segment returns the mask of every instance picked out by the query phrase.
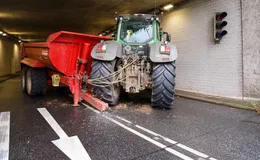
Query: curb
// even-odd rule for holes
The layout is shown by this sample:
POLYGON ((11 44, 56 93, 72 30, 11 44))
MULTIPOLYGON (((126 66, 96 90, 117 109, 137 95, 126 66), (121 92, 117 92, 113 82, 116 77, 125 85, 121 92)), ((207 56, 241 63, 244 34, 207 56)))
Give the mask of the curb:
POLYGON ((193 96, 181 94, 176 93, 176 97, 177 96, 190 99, 206 102, 215 104, 220 105, 226 106, 228 107, 242 109, 251 111, 255 111, 257 110, 256 108, 247 106, 234 103, 231 103, 219 100, 213 100, 208 98, 204 98, 196 96, 193 96))
POLYGON ((11 76, 6 78, 2 80, 0 80, 0 83, 4 82, 10 79, 20 76, 21 75, 13 75, 11 76))

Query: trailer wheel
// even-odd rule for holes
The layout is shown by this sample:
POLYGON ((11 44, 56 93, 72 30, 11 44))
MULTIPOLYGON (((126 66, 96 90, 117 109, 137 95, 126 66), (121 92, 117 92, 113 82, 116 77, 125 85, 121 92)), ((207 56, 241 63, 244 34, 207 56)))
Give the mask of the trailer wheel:
POLYGON ((27 93, 29 96, 38 95, 44 95, 46 93, 47 87, 47 75, 45 70, 43 69, 39 69, 29 68, 26 75, 26 83, 27 93))
POLYGON ((23 92, 27 93, 25 92, 27 92, 26 83, 26 77, 28 68, 27 67, 23 67, 22 72, 22 73, 21 77, 22 75, 21 80, 21 84, 23 92))
POLYGON ((172 108, 174 100, 175 88, 175 75, 176 77, 175 70, 176 66, 175 65, 175 60, 174 62, 166 63, 158 63, 154 64, 152 76, 152 91, 151 102, 153 107, 158 107, 168 109, 172 108))
MULTIPOLYGON (((119 100, 120 92, 120 86, 116 84, 97 84, 92 86, 92 93, 98 98, 109 104, 111 106, 117 105, 119 100)), ((92 66, 91 79, 96 79, 104 77, 106 77, 100 81, 105 82, 111 82, 113 81, 113 77, 112 76, 108 76, 116 70, 116 60, 110 61, 105 61, 93 60, 92 66)))

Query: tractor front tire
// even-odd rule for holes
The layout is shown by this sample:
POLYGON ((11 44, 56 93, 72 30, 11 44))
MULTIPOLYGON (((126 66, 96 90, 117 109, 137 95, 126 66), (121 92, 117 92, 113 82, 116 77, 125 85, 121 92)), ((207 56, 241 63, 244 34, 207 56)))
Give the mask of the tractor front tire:
POLYGON ((30 96, 38 95, 42 95, 46 94, 47 88, 47 82, 48 80, 46 71, 43 69, 39 69, 29 68, 26 75, 26 84, 27 94, 30 96))
MULTIPOLYGON (((115 84, 93 84, 92 89, 92 93, 98 98, 107 103, 111 106, 114 106, 118 104, 120 93, 120 86, 116 86, 115 84)), ((97 79, 101 78, 100 81, 103 82, 108 82, 108 83, 113 81, 113 77, 108 75, 111 75, 116 69, 116 60, 110 61, 105 61, 93 60, 92 66, 91 79, 97 79)))
POLYGON ((151 102, 153 107, 158 107, 167 109, 171 109, 173 105, 174 100, 175 88, 175 78, 176 74, 175 71, 176 67, 175 64, 175 60, 174 62, 164 63, 155 63, 153 68, 152 79, 152 91, 151 102))

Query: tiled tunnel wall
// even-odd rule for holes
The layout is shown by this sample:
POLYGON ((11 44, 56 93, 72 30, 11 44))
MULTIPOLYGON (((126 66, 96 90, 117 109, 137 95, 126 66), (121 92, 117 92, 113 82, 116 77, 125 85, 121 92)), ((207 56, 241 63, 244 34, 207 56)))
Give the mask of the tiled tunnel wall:
POLYGON ((242 98, 243 94, 242 57, 241 14, 241 5, 239 0, 194 0, 196 1, 191 1, 179 7, 174 8, 171 12, 165 14, 161 27, 172 35, 172 42, 177 46, 178 52, 178 58, 176 62, 177 67, 176 88, 177 89, 195 92, 204 93, 210 95, 217 95, 238 98, 242 98), (213 40, 213 17, 215 12, 223 12, 224 10, 229 15, 224 19, 229 23, 225 28, 229 33, 222 39, 220 44, 216 44, 213 40))
POLYGON ((20 71, 20 64, 21 56, 19 52, 20 46, 19 48, 19 44, 9 40, 3 37, 0 37, 0 76, 11 74, 16 72, 20 71))

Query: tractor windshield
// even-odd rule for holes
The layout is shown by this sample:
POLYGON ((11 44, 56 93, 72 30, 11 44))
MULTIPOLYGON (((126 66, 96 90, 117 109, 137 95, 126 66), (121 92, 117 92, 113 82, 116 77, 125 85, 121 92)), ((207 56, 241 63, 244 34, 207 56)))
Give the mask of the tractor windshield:
POLYGON ((128 43, 145 43, 151 41, 153 38, 153 28, 152 21, 149 21, 145 20, 141 21, 131 20, 131 19, 127 21, 123 21, 121 27, 120 39, 128 43))

